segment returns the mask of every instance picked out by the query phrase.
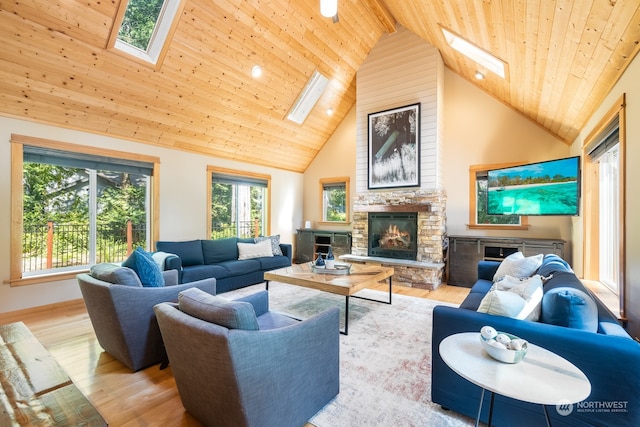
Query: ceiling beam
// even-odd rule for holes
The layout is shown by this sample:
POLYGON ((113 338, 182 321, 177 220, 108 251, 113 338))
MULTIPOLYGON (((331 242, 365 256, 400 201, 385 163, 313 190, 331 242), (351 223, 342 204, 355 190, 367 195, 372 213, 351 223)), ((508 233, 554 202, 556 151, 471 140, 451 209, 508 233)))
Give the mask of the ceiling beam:
POLYGON ((396 20, 393 15, 389 11, 384 3, 384 0, 365 0, 364 3, 369 5, 368 9, 376 18, 379 22, 384 31, 388 33, 394 33, 396 30, 396 20))

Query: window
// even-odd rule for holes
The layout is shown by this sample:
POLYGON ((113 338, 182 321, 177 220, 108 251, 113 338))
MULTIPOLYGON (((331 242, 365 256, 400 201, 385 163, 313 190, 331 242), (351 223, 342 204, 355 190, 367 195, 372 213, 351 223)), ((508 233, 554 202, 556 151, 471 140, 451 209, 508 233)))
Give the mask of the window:
POLYGON ((216 239, 234 236, 244 238, 256 237, 262 235, 269 235, 268 195, 270 194, 270 176, 210 167, 208 171, 209 195, 208 233, 212 239, 216 239))
POLYGON ((321 206, 321 214, 322 222, 340 222, 344 223, 349 222, 349 208, 348 204, 349 196, 349 177, 343 177, 339 178, 320 179, 321 206))
POLYGON ((516 163, 485 165, 475 165, 470 167, 469 172, 469 193, 470 197, 469 204, 469 228, 504 229, 514 230, 515 229, 528 229, 528 217, 515 215, 487 215, 487 208, 488 180, 487 174, 487 170, 522 164, 520 161, 516 163))
POLYGON ((175 30, 178 20, 176 19, 180 14, 184 6, 184 0, 123 0, 120 4, 116 21, 109 42, 109 46, 148 63, 159 65, 166 52, 170 36, 175 30))
POLYGON ((152 240, 158 236, 151 220, 154 211, 152 202, 153 178, 158 162, 156 158, 143 158, 120 152, 95 149, 69 144, 12 135, 12 172, 12 241, 11 282, 19 283, 35 276, 57 275, 85 270, 98 262, 122 262, 137 245, 150 249, 152 240))
POLYGON ((619 265, 620 217, 619 206, 620 208, 619 146, 617 145, 605 152, 597 161, 599 165, 599 188, 600 194, 599 213, 599 231, 602 236, 600 240, 599 261, 600 267, 599 280, 615 292, 618 293, 619 273, 618 269, 619 265))
POLYGON ((625 100, 624 95, 605 116, 592 133, 586 138, 583 148, 583 184, 584 216, 583 220, 584 262, 584 279, 603 283, 616 297, 617 307, 608 306, 610 310, 618 315, 621 319, 625 319, 625 282, 624 278, 625 264, 625 214, 625 172, 625 100))

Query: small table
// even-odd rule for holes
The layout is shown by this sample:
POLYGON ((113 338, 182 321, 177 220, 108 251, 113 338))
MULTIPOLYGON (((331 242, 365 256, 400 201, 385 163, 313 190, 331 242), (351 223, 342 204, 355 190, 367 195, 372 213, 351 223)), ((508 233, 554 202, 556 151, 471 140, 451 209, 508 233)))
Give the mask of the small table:
POLYGON ((3 381, 0 385, 0 393, 3 397, 0 403, 0 426, 14 425, 29 426, 33 425, 102 427, 107 426, 106 422, 89 401, 74 384, 62 368, 22 322, 0 325, 0 364, 2 368, 3 381))
POLYGON ((351 297, 389 304, 392 304, 392 277, 395 270, 391 267, 367 265, 351 265, 350 274, 340 275, 313 272, 310 263, 298 264, 264 273, 267 291, 271 280, 345 296, 345 330, 340 332, 348 336, 349 306, 349 301, 351 297), (389 301, 382 301, 355 295, 354 294, 367 287, 378 283, 388 279, 389 287, 389 301))
POLYGON ((579 402, 587 398, 591 392, 591 384, 583 372, 570 362, 558 355, 541 347, 529 343, 527 354, 521 362, 516 364, 508 364, 495 360, 483 349, 478 332, 453 334, 440 342, 439 350, 442 359, 451 369, 462 377, 483 389, 481 396, 476 423, 478 427, 485 390, 489 390, 491 395, 488 425, 490 427, 492 418, 494 393, 522 401, 542 405, 547 425, 551 426, 546 405, 555 405, 560 402, 569 404, 579 402))

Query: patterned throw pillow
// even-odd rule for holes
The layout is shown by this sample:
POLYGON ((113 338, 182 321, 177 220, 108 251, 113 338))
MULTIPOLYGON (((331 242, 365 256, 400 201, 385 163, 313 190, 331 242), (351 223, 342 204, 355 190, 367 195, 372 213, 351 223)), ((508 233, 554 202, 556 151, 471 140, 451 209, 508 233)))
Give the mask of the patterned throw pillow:
POLYGON ((522 252, 515 252, 504 259, 499 266, 494 276, 493 281, 496 282, 507 275, 519 278, 525 278, 533 276, 541 265, 543 258, 543 254, 541 254, 525 258, 522 252))
POLYGON ((144 288, 145 287, 165 287, 165 281, 160 268, 153 258, 152 255, 140 247, 137 247, 131 254, 122 264, 122 266, 130 268, 136 272, 144 288))
POLYGON ((273 256, 281 256, 283 255, 282 251, 280 247, 280 235, 278 234, 279 235, 257 237, 254 239, 255 243, 258 243, 262 241, 269 240, 270 240, 271 244, 272 252, 273 256))

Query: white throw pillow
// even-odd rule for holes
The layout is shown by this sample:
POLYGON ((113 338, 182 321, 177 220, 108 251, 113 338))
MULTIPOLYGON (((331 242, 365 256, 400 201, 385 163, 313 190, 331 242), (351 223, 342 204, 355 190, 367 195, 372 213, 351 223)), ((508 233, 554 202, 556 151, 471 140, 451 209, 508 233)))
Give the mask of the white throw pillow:
POLYGON ((249 259, 263 257, 273 257, 272 247, 271 245, 271 241, 272 240, 268 239, 257 243, 237 243, 239 254, 238 260, 249 259))
POLYGON ((526 302, 519 294, 508 291, 490 290, 482 300, 477 310, 479 312, 515 318, 522 310, 526 306, 526 302))
POLYGON ((496 290, 502 290, 514 293, 519 295, 526 301, 525 305, 519 313, 514 317, 518 319, 522 319, 534 321, 538 321, 541 311, 541 307, 543 296, 543 284, 541 276, 535 275, 529 278, 521 280, 510 276, 505 276, 505 278, 494 285, 496 290))
POLYGON ((503 260, 499 266, 494 276, 493 281, 495 282, 507 275, 519 278, 524 278, 533 276, 541 265, 543 260, 543 254, 541 254, 525 258, 522 252, 517 252, 510 255, 503 260))

